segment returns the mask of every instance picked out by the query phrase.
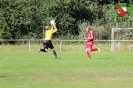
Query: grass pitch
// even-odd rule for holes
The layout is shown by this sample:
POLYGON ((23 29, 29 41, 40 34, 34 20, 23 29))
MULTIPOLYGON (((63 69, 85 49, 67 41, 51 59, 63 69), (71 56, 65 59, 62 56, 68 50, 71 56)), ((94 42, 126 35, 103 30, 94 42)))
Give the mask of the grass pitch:
POLYGON ((132 88, 133 86, 133 52, 91 52, 91 55, 93 59, 89 60, 87 58, 85 54, 85 52, 65 52, 67 51, 57 52, 57 54, 62 58, 58 59, 55 59, 51 51, 47 52, 49 53, 27 52, 0 52, 0 87, 3 88, 132 88))

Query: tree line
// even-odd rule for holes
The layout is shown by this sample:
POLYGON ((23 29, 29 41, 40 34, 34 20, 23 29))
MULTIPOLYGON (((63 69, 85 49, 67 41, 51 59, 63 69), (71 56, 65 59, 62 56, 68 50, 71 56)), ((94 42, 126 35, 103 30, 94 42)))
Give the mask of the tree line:
POLYGON ((93 28, 91 29, 94 30, 96 35, 96 39, 109 39, 110 37, 110 33, 112 28, 117 27, 133 27, 133 14, 131 14, 128 18, 121 20, 117 19, 112 13, 110 10, 110 2, 107 0, 1 0, 0 3, 0 39, 40 39, 44 37, 44 33, 45 31, 44 27, 47 25, 50 25, 50 20, 55 20, 57 24, 58 32, 54 34, 54 38, 59 39, 81 39, 86 35, 85 30, 86 26, 87 27, 93 28))

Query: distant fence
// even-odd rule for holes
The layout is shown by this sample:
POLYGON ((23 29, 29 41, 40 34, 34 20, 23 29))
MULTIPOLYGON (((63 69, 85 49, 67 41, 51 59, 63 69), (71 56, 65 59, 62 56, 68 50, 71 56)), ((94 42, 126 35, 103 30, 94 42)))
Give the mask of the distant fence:
MULTIPOLYGON (((94 40, 95 43, 94 46, 101 48, 102 51, 113 51, 111 50, 118 51, 133 51, 133 40, 94 40), (114 43, 115 41, 115 45, 112 46, 112 42, 114 43)), ((71 48, 75 47, 75 50, 79 50, 76 48, 80 48, 82 47, 84 49, 85 44, 85 40, 51 40, 54 42, 52 43, 57 42, 59 43, 55 45, 58 46, 60 51, 65 50, 69 50, 67 51, 71 50, 71 48), (81 46, 79 45, 83 45, 81 46)), ((31 51, 31 48, 32 42, 41 42, 42 44, 43 40, 44 39, 0 39, 0 45, 2 45, 6 43, 7 42, 26 42, 27 45, 28 43, 28 51, 31 51)))

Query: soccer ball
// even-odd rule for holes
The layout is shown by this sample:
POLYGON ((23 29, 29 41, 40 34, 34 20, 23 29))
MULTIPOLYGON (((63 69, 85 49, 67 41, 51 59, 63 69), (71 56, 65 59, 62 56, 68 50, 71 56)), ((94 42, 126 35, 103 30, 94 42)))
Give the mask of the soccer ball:
POLYGON ((53 24, 56 22, 53 20, 51 20, 50 23, 53 24))

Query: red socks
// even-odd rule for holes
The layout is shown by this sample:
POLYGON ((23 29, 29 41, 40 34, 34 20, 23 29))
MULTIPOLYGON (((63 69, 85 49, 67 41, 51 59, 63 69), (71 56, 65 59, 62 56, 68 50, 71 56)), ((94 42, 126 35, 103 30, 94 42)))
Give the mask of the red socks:
POLYGON ((98 51, 98 48, 94 48, 92 49, 90 50, 92 51, 98 51))
POLYGON ((88 52, 86 52, 86 54, 89 60, 90 59, 91 59, 90 53, 88 52))
MULTIPOLYGON (((90 53, 88 52, 86 52, 86 54, 89 60, 90 59, 91 59, 90 53)), ((92 51, 98 51, 98 48, 94 48, 92 49, 90 50, 92 51)))

